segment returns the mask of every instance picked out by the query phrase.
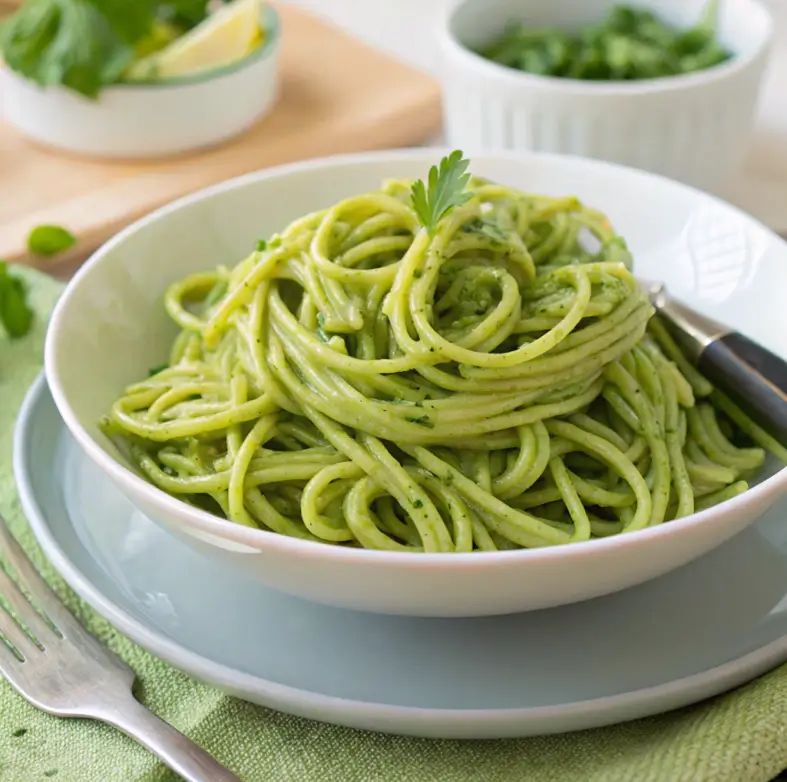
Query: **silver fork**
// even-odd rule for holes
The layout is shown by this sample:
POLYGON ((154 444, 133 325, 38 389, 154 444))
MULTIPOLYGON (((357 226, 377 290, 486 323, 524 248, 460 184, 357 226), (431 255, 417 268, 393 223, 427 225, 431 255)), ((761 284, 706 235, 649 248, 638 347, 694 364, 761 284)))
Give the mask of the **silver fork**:
POLYGON ((135 674, 122 660, 86 631, 39 575, 0 516, 0 551, 15 572, 17 579, 45 615, 44 619, 5 570, 0 566, 0 593, 28 632, 7 612, 0 607, 0 633, 8 643, 0 639, 0 671, 14 688, 35 707, 57 716, 92 718, 112 725, 144 746, 188 782, 241 782, 238 778, 185 736, 144 707, 131 695, 135 674))

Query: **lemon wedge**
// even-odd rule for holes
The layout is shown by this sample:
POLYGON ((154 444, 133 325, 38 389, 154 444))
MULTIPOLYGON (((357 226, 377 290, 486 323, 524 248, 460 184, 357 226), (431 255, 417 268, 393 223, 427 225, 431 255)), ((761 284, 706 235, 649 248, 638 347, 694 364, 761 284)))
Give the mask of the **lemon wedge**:
POLYGON ((143 80, 177 78, 218 69, 244 58, 262 43, 264 35, 260 25, 262 0, 234 0, 218 10, 197 26, 158 51, 133 63, 125 75, 126 80, 143 80))

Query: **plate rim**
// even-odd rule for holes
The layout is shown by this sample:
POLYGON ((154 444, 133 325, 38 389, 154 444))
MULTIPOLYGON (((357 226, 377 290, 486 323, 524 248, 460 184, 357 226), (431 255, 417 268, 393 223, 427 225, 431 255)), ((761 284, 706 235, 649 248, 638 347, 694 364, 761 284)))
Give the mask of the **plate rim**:
MULTIPOLYGON (((205 657, 132 616, 101 592, 60 547, 38 502, 28 468, 30 453, 28 435, 36 410, 49 399, 56 408, 43 370, 27 391, 15 425, 13 437, 13 472, 23 512, 44 555, 72 590, 115 629, 156 658, 206 684, 262 706, 300 717, 351 728, 426 738, 459 739, 522 738, 596 728, 665 713, 723 693, 752 680, 787 662, 787 634, 739 658, 689 676, 621 694, 557 705, 498 709, 454 709, 401 706, 347 699, 304 690, 243 672, 205 657)), ((75 440, 56 409, 62 431, 75 440)))

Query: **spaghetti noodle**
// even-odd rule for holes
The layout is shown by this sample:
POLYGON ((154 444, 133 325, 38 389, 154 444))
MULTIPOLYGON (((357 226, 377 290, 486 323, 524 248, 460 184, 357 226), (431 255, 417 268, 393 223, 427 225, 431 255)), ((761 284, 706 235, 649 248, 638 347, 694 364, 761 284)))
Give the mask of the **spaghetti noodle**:
POLYGON ((137 466, 157 487, 240 524, 316 541, 397 551, 458 552, 555 545, 638 530, 690 514, 741 493, 765 459, 765 446, 784 459, 787 454, 695 371, 658 320, 631 273, 629 253, 604 216, 572 198, 546 198, 472 178, 462 198, 430 231, 422 226, 411 201, 411 182, 389 181, 377 192, 357 196, 296 221, 233 268, 194 274, 171 286, 165 297, 166 310, 182 330, 173 347, 169 366, 127 389, 104 422, 109 433, 125 441, 137 466))

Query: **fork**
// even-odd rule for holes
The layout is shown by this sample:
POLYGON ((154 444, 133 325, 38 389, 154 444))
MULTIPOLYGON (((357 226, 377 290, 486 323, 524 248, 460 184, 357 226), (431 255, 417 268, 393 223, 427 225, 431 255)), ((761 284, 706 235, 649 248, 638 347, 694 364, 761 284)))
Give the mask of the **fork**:
POLYGON ((639 283, 673 335, 688 356, 719 390, 731 397, 763 428, 787 447, 787 362, 732 328, 711 319, 672 297, 662 283, 639 279, 639 283))
POLYGON ((0 671, 14 688, 35 707, 56 716, 90 718, 110 724, 141 744, 188 782, 241 782, 238 778, 185 736, 144 707, 131 693, 135 675, 130 667, 85 630, 40 576, 17 542, 0 515, 0 552, 16 573, 16 579, 38 605, 43 613, 38 611, 7 572, 0 565, 0 592, 17 619, 0 607, 0 671))

